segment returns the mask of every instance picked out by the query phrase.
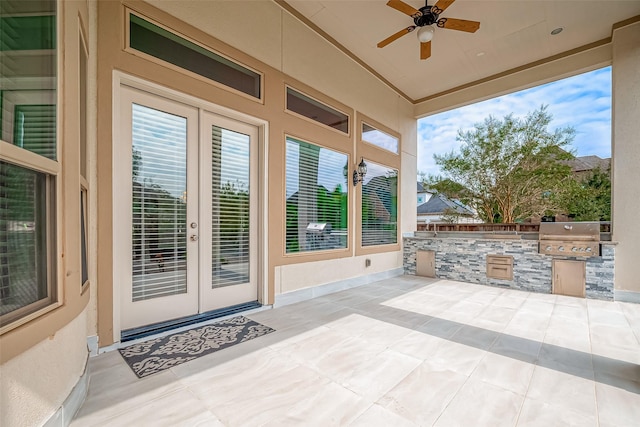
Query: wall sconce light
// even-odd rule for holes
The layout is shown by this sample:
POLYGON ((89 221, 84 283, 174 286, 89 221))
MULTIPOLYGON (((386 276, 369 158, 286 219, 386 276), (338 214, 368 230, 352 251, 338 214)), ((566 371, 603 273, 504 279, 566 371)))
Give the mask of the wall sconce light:
POLYGON ((363 182, 365 176, 367 172, 367 167, 363 159, 363 157, 358 165, 356 170, 354 170, 353 175, 353 182, 354 186, 357 186, 359 182, 363 182))

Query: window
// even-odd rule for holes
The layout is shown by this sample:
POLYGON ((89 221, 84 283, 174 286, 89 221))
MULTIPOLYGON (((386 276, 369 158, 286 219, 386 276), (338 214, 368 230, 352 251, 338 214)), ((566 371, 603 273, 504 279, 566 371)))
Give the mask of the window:
POLYGON ((286 143, 286 253, 293 253, 346 248, 348 231, 348 155, 288 137, 286 143))
POLYGON ((348 115, 328 106, 305 95, 287 86, 286 91, 286 106, 287 110, 294 112, 322 124, 330 127, 346 134, 349 134, 349 117, 348 115))
POLYGON ((53 180, 49 175, 0 161, 0 317, 2 326, 16 319, 51 303, 54 296, 52 285, 49 255, 52 251, 51 226, 51 207, 48 203, 53 185, 53 180))
POLYGON ((393 153, 398 154, 399 139, 395 137, 377 129, 371 126, 364 122, 362 122, 362 133, 361 137, 363 141, 374 145, 378 147, 389 151, 393 153))
POLYGON ((0 326, 4 326, 56 302, 55 263, 57 259, 55 237, 56 178, 59 173, 56 117, 56 2, 43 0, 38 2, 12 1, 0 1, 0 94, 1 98, 0 147, 0 326))
POLYGON ((398 170, 365 160, 367 167, 367 172, 362 188, 362 202, 361 206, 362 218, 362 239, 361 243, 362 247, 375 245, 394 244, 398 243, 397 232, 398 194, 398 170))
POLYGON ((261 75, 182 37, 133 14, 129 14, 129 47, 212 80, 256 98, 261 99, 261 75))
POLYGON ((80 174, 82 178, 87 179, 88 162, 87 143, 87 119, 88 67, 88 54, 86 44, 82 35, 79 33, 79 97, 80 115, 79 119, 80 141, 80 174))
POLYGON ((81 285, 84 287, 88 285, 89 277, 88 234, 88 212, 89 180, 88 172, 89 168, 87 112, 88 96, 88 50, 82 30, 83 26, 81 21, 79 21, 78 47, 79 55, 78 84, 79 108, 78 127, 79 125, 80 161, 80 234, 81 244, 80 248, 81 278, 81 285))

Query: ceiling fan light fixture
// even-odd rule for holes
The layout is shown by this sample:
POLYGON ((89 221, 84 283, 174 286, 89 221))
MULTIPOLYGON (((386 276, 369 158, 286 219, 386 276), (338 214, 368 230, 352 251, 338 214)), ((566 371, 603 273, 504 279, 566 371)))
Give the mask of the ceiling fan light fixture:
POLYGON ((434 31, 435 31, 432 25, 428 25, 426 26, 420 27, 417 32, 417 37, 420 42, 425 43, 430 41, 433 39, 434 31))

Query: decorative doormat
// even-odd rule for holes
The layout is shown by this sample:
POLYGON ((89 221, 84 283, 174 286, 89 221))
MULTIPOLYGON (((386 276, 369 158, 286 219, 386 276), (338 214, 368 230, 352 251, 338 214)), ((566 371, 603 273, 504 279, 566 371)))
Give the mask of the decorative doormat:
POLYGON ((238 316, 223 321, 177 333, 164 337, 145 341, 119 349, 120 353, 128 365, 139 378, 145 377, 228 347, 262 336, 275 331, 271 328, 242 316, 238 316))

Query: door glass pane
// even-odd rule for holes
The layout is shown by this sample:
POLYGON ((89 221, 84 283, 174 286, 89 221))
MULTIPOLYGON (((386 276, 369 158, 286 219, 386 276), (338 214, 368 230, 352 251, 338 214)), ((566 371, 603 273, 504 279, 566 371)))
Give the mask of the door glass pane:
POLYGON ((212 197, 211 201, 212 215, 212 288, 220 287, 249 282, 250 206, 249 189, 250 167, 250 136, 218 127, 212 125, 212 197))
POLYGON ((140 105, 133 104, 132 119, 133 236, 133 302, 137 301, 183 293, 187 292, 186 269, 186 167, 187 119, 140 105))

